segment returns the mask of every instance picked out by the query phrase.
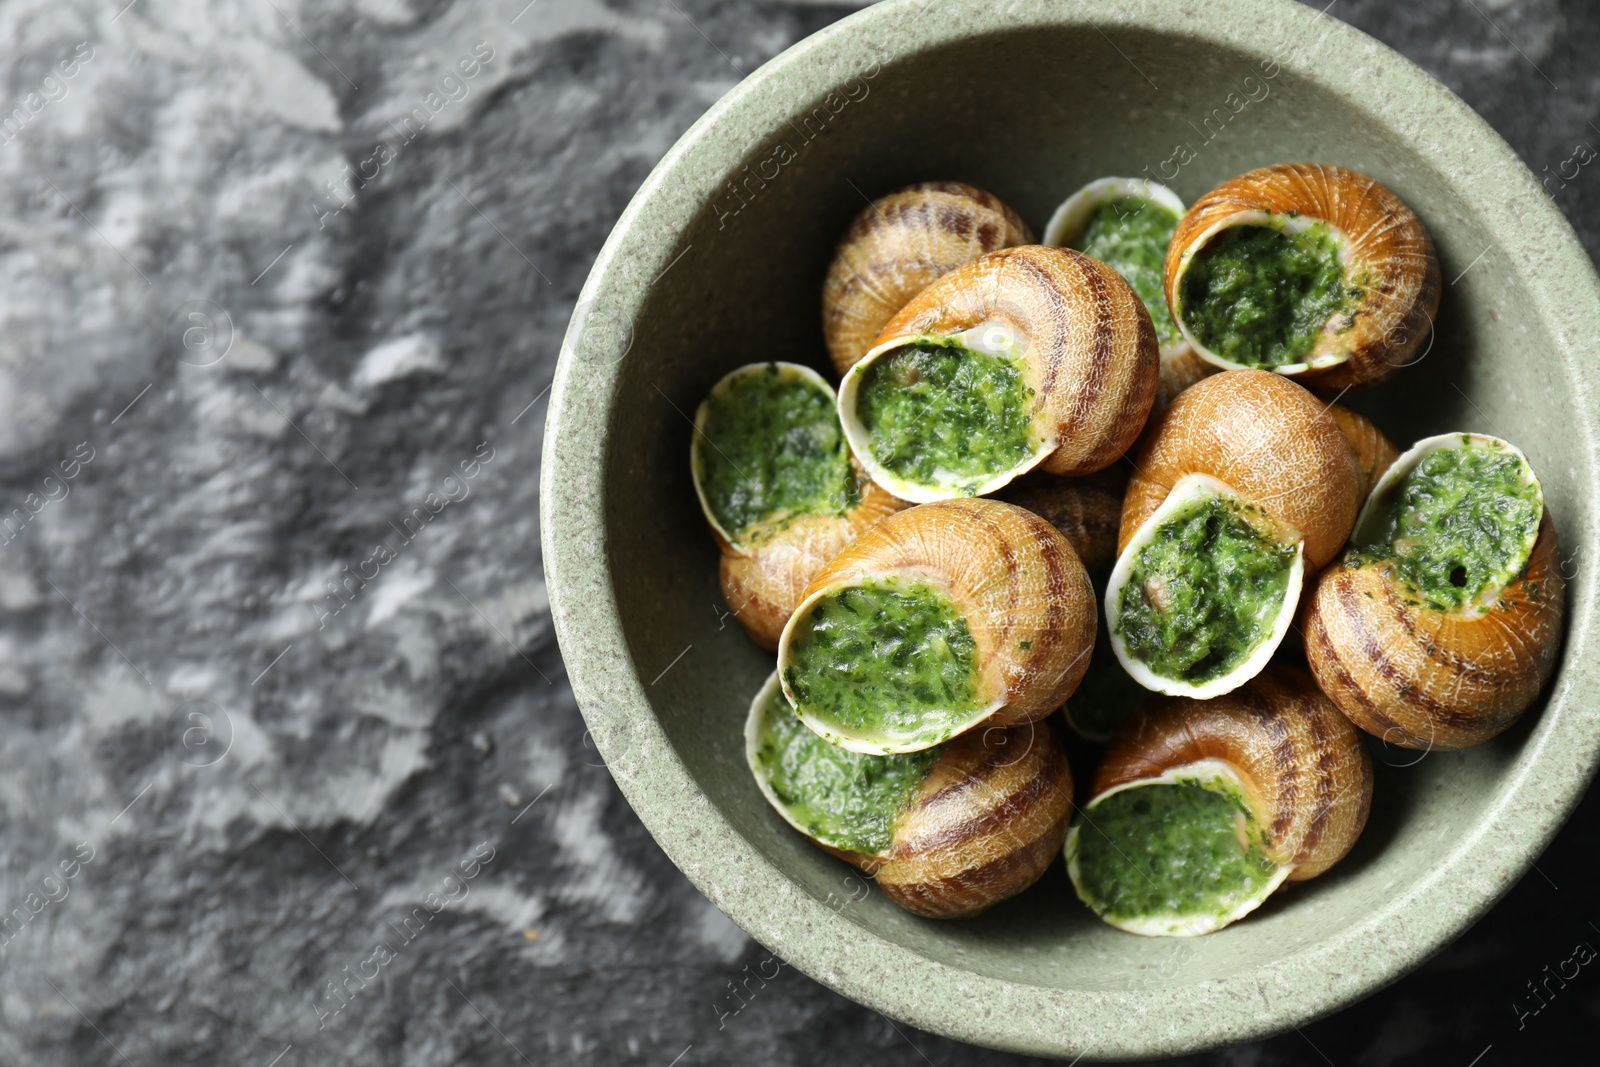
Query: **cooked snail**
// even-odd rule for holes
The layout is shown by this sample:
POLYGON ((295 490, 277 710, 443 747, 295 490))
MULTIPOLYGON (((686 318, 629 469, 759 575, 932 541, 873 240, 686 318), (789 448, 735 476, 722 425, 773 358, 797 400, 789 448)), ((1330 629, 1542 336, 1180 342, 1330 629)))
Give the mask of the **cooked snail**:
POLYGON ((1096 611, 1089 578, 1070 543, 1048 522, 1018 507, 984 498, 921 505, 889 516, 856 539, 816 575, 783 632, 777 655, 784 692, 804 723, 831 742, 856 752, 884 754, 924 750, 977 726, 1007 726, 1039 720, 1057 709, 1083 677, 1094 637, 1096 611))
POLYGON ((1354 451, 1361 476, 1360 485, 1360 498, 1364 500, 1380 478, 1400 455, 1399 448, 1369 419, 1355 411, 1335 403, 1328 405, 1328 410, 1354 451))
POLYGON ((879 332, 904 305, 938 277, 991 251, 1033 243, 1033 234, 1015 211, 991 194, 960 182, 922 182, 877 199, 854 219, 841 240, 827 274, 823 291, 823 332, 837 373, 842 375, 872 347, 879 332))
POLYGON ((1529 707, 1550 677, 1561 636, 1565 597, 1556 533, 1544 504, 1542 487, 1522 452, 1500 439, 1480 434, 1452 434, 1424 439, 1394 462, 1368 497, 1343 562, 1322 573, 1309 604, 1304 632, 1308 662, 1325 692, 1356 725, 1392 744, 1415 749, 1454 749, 1478 744, 1504 731, 1529 707))
POLYGON ((1104 468, 1122 455, 1141 431, 1154 397, 1158 373, 1157 345, 1148 314, 1130 285, 1108 265, 1072 250, 1027 246, 992 253, 941 277, 911 301, 883 330, 873 348, 846 373, 839 391, 840 420, 850 447, 874 481, 899 498, 922 502, 991 493, 1036 466, 1055 474, 1085 474, 1104 468))
POLYGON ((1366 823, 1373 786, 1372 765, 1359 734, 1301 670, 1277 665, 1230 694, 1210 700, 1154 698, 1136 712, 1114 735, 1095 777, 1092 796, 1073 823, 1065 847, 1068 870, 1079 897, 1107 923, 1129 932, 1157 936, 1188 936, 1213 932, 1248 914, 1285 881, 1304 881, 1324 872, 1348 853, 1366 823))
POLYGON ((1262 669, 1292 623, 1305 570, 1326 564, 1343 546, 1359 505, 1360 472, 1353 449, 1321 401, 1287 379, 1260 370, 1228 371, 1204 379, 1180 395, 1142 448, 1125 497, 1120 533, 1120 554, 1105 594, 1106 621, 1113 650, 1130 675, 1147 688, 1175 696, 1212 697, 1237 687, 1262 669))
POLYGON ((864 755, 834 746, 801 724, 783 697, 776 672, 752 704, 746 728, 746 756, 763 795, 789 824, 827 851, 873 875, 888 898, 909 911, 932 919, 972 916, 1032 885, 1060 852, 1070 815, 1073 784, 1066 757, 1047 723, 975 731, 933 748, 897 755, 864 755))
POLYGON ((1333 390, 1382 382, 1408 363, 1430 330, 1441 292, 1440 272, 1431 239, 1414 213, 1393 193, 1370 177, 1332 165, 1297 163, 1263 167, 1229 180, 1197 200, 1179 224, 1166 257, 1164 282, 1167 301, 1180 332, 1202 357, 1224 368, 1257 367, 1296 377, 1302 384, 1333 390))
POLYGON ((722 551, 721 582, 726 602, 754 639, 765 648, 775 649, 783 626, 813 575, 848 543, 884 515, 904 506, 856 471, 838 427, 833 390, 816 372, 793 363, 764 363, 739 368, 718 381, 697 411, 691 447, 692 478, 703 510, 722 551))

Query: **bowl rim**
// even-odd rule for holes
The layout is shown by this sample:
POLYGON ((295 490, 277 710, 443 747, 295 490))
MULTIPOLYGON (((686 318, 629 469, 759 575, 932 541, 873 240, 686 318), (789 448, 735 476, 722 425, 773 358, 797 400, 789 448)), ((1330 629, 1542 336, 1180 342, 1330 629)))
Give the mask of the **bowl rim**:
MULTIPOLYGON (((1461 99, 1409 60, 1355 28, 1289 0, 1148 0, 1109 7, 990 5, 984 0, 891 0, 852 14, 794 45, 739 82, 683 135, 646 179, 612 230, 578 298, 552 384, 542 459, 540 529, 551 614, 572 687, 598 751, 648 831, 700 891, 754 938, 821 983, 892 1018, 964 1041, 1020 1053, 1122 1059, 1178 1054, 1264 1037, 1335 1012, 1411 971, 1479 918, 1529 869, 1581 797, 1600 753, 1593 712, 1579 705, 1580 677, 1592 644, 1587 568, 1569 586, 1568 628, 1559 677, 1521 756, 1475 826, 1434 869, 1350 927, 1260 968, 1184 986, 1117 990, 1058 990, 950 967, 859 926, 785 874, 710 805, 654 716, 643 671, 630 655, 609 571, 604 493, 608 432, 633 326, 653 283, 681 257, 681 236, 737 169, 791 114, 800 114, 856 73, 977 35, 1070 26, 1184 36, 1256 60, 1272 59, 1266 44, 1238 35, 1237 26, 1277 22, 1295 41, 1317 41, 1278 63, 1391 130, 1403 131, 1471 203, 1489 204, 1481 218, 1559 349, 1565 380, 1581 411, 1596 411, 1594 389, 1575 356, 1600 329, 1600 279, 1569 223, 1511 147, 1461 99), (1348 77, 1353 56, 1366 76, 1348 77), (1113 1016, 1136 1025, 1107 1026, 1113 1016)), ((1598 497, 1595 419, 1573 426, 1585 464, 1573 477, 1588 489, 1575 514, 1586 519, 1598 497)), ((1569 547, 1595 559, 1593 523, 1569 547)))

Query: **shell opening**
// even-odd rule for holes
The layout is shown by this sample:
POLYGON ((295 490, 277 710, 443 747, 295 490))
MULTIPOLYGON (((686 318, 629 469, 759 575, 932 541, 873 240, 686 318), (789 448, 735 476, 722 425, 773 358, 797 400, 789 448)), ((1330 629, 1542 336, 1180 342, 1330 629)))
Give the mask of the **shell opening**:
POLYGON ((797 364, 776 362, 741 366, 719 380, 697 410, 691 444, 691 471, 696 493, 707 520, 724 543, 737 550, 745 549, 761 532, 800 514, 842 514, 859 502, 859 492, 848 449, 839 426, 834 391, 814 370, 797 364))
POLYGON ((1328 222, 1309 217, 1248 210, 1219 221, 1183 250, 1171 288, 1172 312, 1182 336, 1207 360, 1226 369, 1255 368, 1290 374, 1332 366, 1350 358, 1338 339, 1352 325, 1363 290, 1347 236, 1328 222))
POLYGON ((817 590, 800 605, 785 628, 779 647, 779 667, 784 691, 802 722, 831 742, 856 752, 901 753, 928 749, 960 733, 990 715, 1003 701, 986 699, 981 690, 977 644, 966 619, 945 592, 920 578, 889 575, 817 590))
POLYGON ((1113 651, 1129 675, 1146 688, 1171 695, 1207 699, 1233 690, 1260 672, 1283 639, 1293 619, 1304 575, 1303 540, 1216 479, 1193 473, 1179 480, 1162 504, 1133 535, 1114 567, 1105 596, 1105 617, 1113 651))
POLYGON ((1080 899, 1107 923, 1126 931, 1147 936, 1191 936, 1214 932, 1253 911, 1290 875, 1292 868, 1273 859, 1266 831, 1233 767, 1219 761, 1207 760, 1166 770, 1160 776, 1127 783, 1098 795, 1081 811, 1068 835, 1065 850, 1069 874, 1080 899))
POLYGON ((920 337, 896 340, 871 351, 843 378, 838 395, 838 417, 850 447, 874 481, 897 497, 919 503, 987 494, 1000 488, 1038 464, 1055 446, 1034 428, 1035 389, 1024 356, 1027 341, 1007 324, 990 322, 949 337, 920 337))
POLYGON ((1399 578, 1434 608, 1480 614, 1490 610, 1503 592, 1526 568, 1538 536, 1544 508, 1542 488, 1524 454, 1513 445, 1490 435, 1455 433, 1423 439, 1395 461, 1373 489, 1358 519, 1352 540, 1357 558, 1392 560, 1399 578))

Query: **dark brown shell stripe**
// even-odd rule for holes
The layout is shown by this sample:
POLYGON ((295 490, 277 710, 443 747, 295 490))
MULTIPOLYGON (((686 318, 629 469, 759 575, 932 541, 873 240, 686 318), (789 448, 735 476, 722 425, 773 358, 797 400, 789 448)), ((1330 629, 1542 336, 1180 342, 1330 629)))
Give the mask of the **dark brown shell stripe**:
POLYGON ((1419 749, 1453 749, 1480 743, 1506 729, 1534 701, 1552 672, 1560 638, 1565 596, 1554 529, 1547 510, 1525 573, 1505 590, 1496 608, 1477 617, 1437 611, 1408 601, 1386 562, 1333 568, 1322 576, 1307 608, 1306 649, 1309 664, 1330 697, 1355 724, 1388 742, 1419 749))
POLYGON ((1358 733, 1302 670, 1275 664, 1241 688, 1214 699, 1156 698, 1143 705, 1112 739, 1094 782, 1095 797, 1121 785, 1157 777, 1165 771, 1206 759, 1221 760, 1240 776, 1266 830, 1273 853, 1294 866, 1289 880, 1313 878, 1346 855, 1363 826, 1370 808, 1372 765, 1358 733))
POLYGON ((918 914, 944 918, 972 915, 1029 886, 1054 861, 1062 845, 1070 816, 1072 787, 1070 769, 1058 742, 1048 726, 1040 726, 972 734, 952 742, 917 798, 899 818, 889 857, 872 867, 880 887, 893 901, 918 914), (1011 753, 1025 744, 1021 757, 1011 753))
POLYGON ((1003 492, 1002 498, 1040 516, 1065 537, 1092 576, 1108 571, 1115 560, 1123 497, 1127 482, 1126 465, 1118 464, 1096 474, 1072 478, 1039 473, 1003 492))

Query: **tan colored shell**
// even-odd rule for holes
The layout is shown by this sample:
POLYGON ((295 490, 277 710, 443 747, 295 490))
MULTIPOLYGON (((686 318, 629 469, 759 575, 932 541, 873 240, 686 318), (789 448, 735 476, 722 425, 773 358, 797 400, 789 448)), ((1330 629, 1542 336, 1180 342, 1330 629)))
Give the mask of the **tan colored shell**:
POLYGON ((1356 725, 1390 744, 1416 749, 1457 749, 1478 744, 1503 732, 1531 705, 1551 676, 1560 642, 1566 595, 1555 529, 1546 510, 1528 565, 1520 578, 1507 587, 1496 607, 1483 615, 1439 610, 1415 602, 1389 561, 1363 562, 1353 559, 1323 572, 1308 607, 1303 629, 1308 662, 1325 692, 1356 725))
MULTIPOLYGON (((1306 385, 1329 390, 1368 386, 1387 379, 1409 363, 1431 330, 1441 294, 1441 275, 1431 239, 1415 214, 1395 194, 1370 177, 1342 167, 1311 163, 1288 163, 1259 168, 1223 183, 1196 201, 1178 225, 1165 262, 1165 291, 1175 320, 1182 326, 1181 281, 1193 256, 1223 227, 1260 218, 1262 213, 1299 216, 1328 223, 1345 242, 1346 277, 1363 288, 1348 329, 1323 333, 1299 371, 1284 370, 1306 385)), ((1217 357, 1207 357, 1225 367, 1235 366, 1217 357)))
POLYGON ((824 338, 836 370, 842 375, 871 348, 881 329, 909 300, 943 274, 997 249, 1033 243, 1033 235, 1021 217, 998 198, 978 188, 958 182, 922 182, 880 198, 857 215, 841 239, 824 282, 822 306, 824 338))
POLYGON ((1361 474, 1354 453, 1335 420, 1325 415, 1326 404, 1290 380, 1261 370, 1234 370, 1207 377, 1180 394, 1139 454, 1124 502, 1119 539, 1119 553, 1185 474, 1203 474, 1217 479, 1304 537, 1306 565, 1315 568, 1327 564, 1345 544, 1361 504, 1361 474))
POLYGON ((1184 344, 1175 349, 1171 354, 1162 356, 1160 363, 1157 394, 1151 413, 1151 425, 1155 423, 1181 392, 1205 378, 1217 373, 1219 369, 1196 354, 1192 347, 1184 344))
POLYGON ((873 348, 840 387, 841 422, 855 452, 876 480, 883 481, 853 415, 853 383, 869 361, 921 338, 946 338, 982 327, 997 327, 1024 347, 1024 381, 1035 392, 1031 416, 1042 469, 1052 474, 1081 475, 1105 468, 1125 453, 1143 428, 1156 392, 1159 362, 1157 341, 1148 313, 1134 291, 1116 271, 1100 261, 1072 250, 1034 245, 994 252, 941 277, 910 302, 883 330, 873 348))
MULTIPOLYGON (((1015 725, 1044 718, 1060 706, 1081 681, 1093 645, 1097 615, 1094 594, 1087 574, 1070 543, 1049 523, 1020 507, 979 497, 917 506, 886 517, 855 540, 816 575, 779 643, 779 672, 788 671, 793 633, 817 597, 887 576, 911 576, 942 591, 965 617, 975 644, 978 694, 988 707, 966 727, 1015 725)), ((803 722, 838 745, 858 751, 911 751, 929 744, 890 747, 841 737, 804 708, 796 708, 803 722)))
POLYGON ((1362 477, 1360 496, 1364 500, 1382 476, 1400 455, 1400 450, 1373 422, 1357 412, 1338 404, 1329 404, 1328 410, 1354 451, 1362 477))
POLYGON ((863 478, 860 504, 843 516, 806 515, 778 524, 780 528, 770 535, 753 534, 748 548, 742 552, 724 545, 720 565, 721 586, 725 602, 755 642, 769 651, 776 651, 782 630, 814 576, 850 542, 885 516, 908 505, 863 478))
POLYGON ((1071 544, 1091 577, 1107 573, 1116 559, 1118 526, 1129 473, 1126 464, 1117 464, 1093 474, 1075 478, 1038 474, 1008 488, 1002 499, 1037 514, 1057 529, 1071 544))
POLYGON ((1120 785, 1158 777, 1165 771, 1206 760, 1222 761, 1235 771, 1267 837, 1268 852, 1275 861, 1293 866, 1288 880, 1305 881, 1325 871, 1348 853, 1367 821, 1373 785, 1372 765, 1359 733, 1301 669, 1276 664, 1237 690, 1209 700, 1158 697, 1143 704, 1111 739, 1094 780, 1095 798, 1120 785))

